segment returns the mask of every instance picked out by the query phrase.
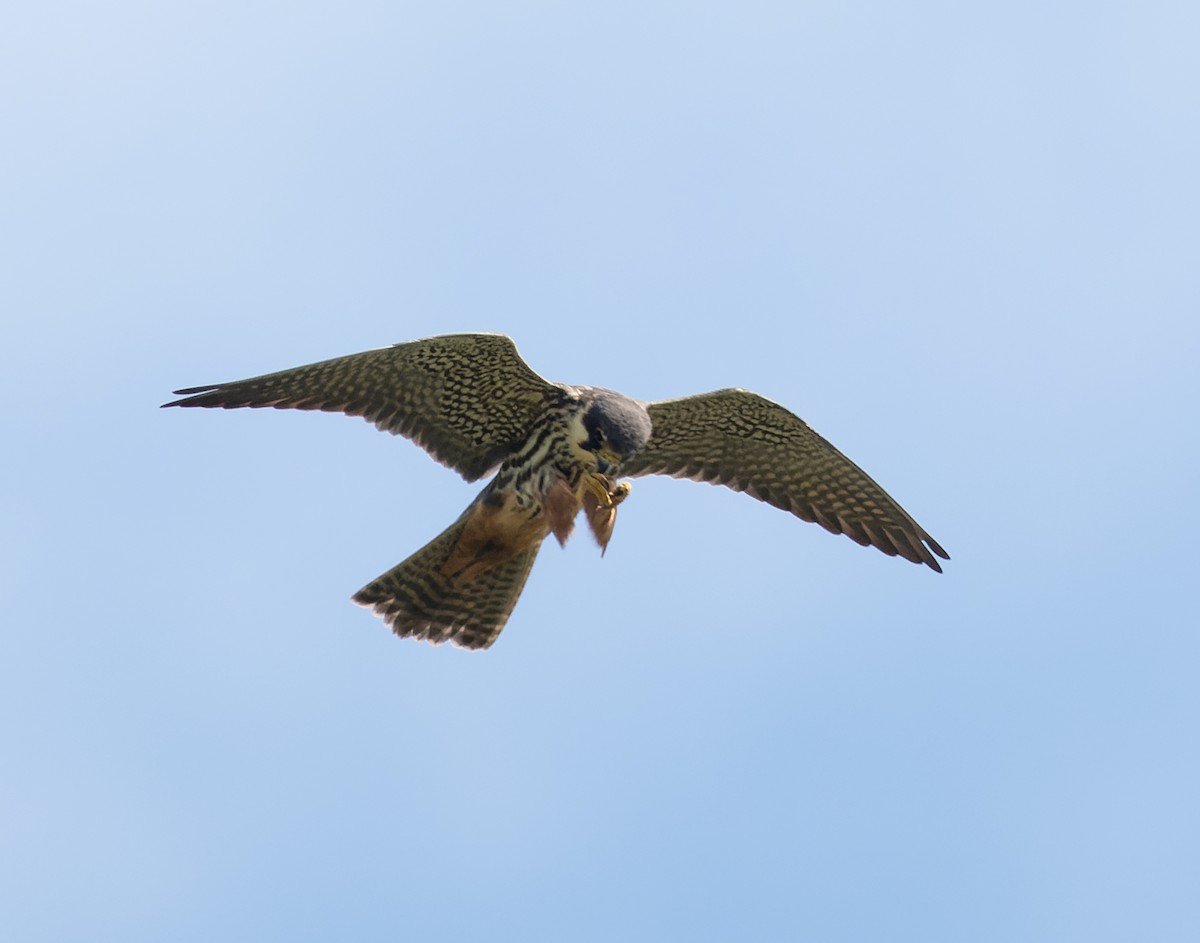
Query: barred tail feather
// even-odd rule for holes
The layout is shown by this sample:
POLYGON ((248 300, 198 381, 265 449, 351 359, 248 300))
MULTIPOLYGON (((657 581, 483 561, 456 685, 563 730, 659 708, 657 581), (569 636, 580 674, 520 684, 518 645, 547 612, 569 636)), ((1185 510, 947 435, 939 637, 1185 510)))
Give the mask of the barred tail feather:
POLYGON ((411 556, 358 591, 353 597, 354 602, 373 609, 398 636, 423 639, 435 644, 448 641, 467 649, 486 649, 496 640, 516 604, 540 548, 540 541, 509 559, 468 579, 447 574, 443 568, 457 547, 473 508, 469 508, 454 524, 411 556))

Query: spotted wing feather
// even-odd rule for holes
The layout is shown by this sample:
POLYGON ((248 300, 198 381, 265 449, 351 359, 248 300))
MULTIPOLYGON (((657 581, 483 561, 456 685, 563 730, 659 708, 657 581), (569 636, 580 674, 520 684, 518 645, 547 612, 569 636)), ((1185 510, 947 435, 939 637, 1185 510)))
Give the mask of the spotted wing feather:
POLYGON ((163 405, 188 407, 253 408, 271 407, 338 412, 365 418, 381 430, 411 438, 438 460, 472 481, 482 477, 523 440, 534 420, 543 413, 562 387, 544 380, 521 359, 511 338, 496 334, 462 334, 435 337, 342 357, 235 382, 176 390, 184 398, 163 405))
POLYGON ((663 474, 728 486, 858 542, 942 572, 935 555, 948 560, 948 554, 905 510, 862 470, 793 413, 763 397, 745 390, 729 389, 647 405, 654 429, 646 447, 621 468, 625 475, 663 474))

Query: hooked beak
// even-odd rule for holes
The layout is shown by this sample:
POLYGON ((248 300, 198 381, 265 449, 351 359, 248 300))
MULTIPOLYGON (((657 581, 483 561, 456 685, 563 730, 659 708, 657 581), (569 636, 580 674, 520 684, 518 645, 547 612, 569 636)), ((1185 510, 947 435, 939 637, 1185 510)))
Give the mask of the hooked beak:
POLYGON ((608 474, 614 471, 620 465, 621 461, 620 456, 608 450, 604 449, 596 452, 597 463, 598 471, 602 474, 608 474))

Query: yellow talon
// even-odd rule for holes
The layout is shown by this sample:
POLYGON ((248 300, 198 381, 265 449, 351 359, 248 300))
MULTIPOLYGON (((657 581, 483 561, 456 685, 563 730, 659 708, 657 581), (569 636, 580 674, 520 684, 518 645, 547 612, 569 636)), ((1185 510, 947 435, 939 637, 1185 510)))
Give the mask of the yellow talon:
POLYGON ((597 500, 600 506, 606 508, 614 505, 613 492, 610 492, 609 483, 610 479, 598 473, 590 473, 584 481, 585 486, 597 500))
POLYGON ((601 548, 603 554, 611 538, 616 517, 616 507, 630 494, 631 486, 625 482, 618 485, 608 476, 593 472, 584 481, 584 491, 582 502, 588 524, 601 548))

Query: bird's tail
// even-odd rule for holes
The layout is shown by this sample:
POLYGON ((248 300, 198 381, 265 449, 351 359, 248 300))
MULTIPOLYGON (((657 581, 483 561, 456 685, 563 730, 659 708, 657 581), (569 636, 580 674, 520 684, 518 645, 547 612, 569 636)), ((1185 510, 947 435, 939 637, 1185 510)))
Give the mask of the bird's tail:
POLYGON ((455 523, 411 556, 364 587, 353 596, 354 602, 373 609, 398 636, 423 639, 435 644, 447 641, 468 649, 485 649, 495 641, 510 615, 522 590, 540 548, 540 541, 508 559, 487 568, 447 566, 460 548, 459 543, 473 510, 473 504, 455 523))

